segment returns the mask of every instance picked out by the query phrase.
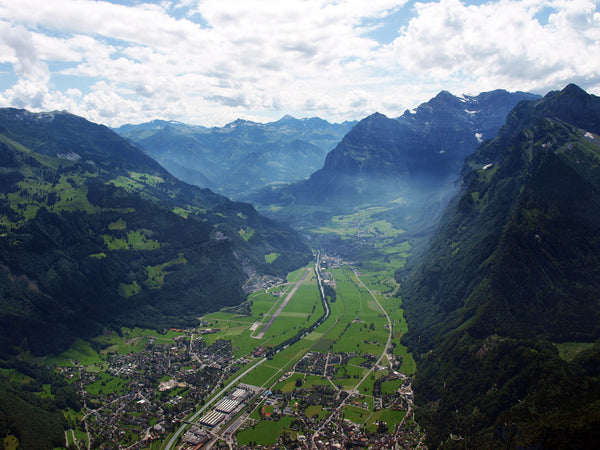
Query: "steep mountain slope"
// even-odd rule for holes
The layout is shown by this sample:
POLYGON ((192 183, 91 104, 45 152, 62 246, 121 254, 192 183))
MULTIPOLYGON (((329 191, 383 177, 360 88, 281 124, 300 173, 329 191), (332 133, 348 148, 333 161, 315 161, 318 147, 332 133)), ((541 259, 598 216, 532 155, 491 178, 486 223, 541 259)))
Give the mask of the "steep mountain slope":
POLYGON ((510 110, 521 100, 536 98, 531 94, 517 92, 495 91, 481 94, 475 97, 468 96, 456 97, 445 90, 413 111, 407 111, 398 119, 389 119, 380 114, 374 114, 363 121, 329 154, 322 170, 326 176, 336 173, 383 176, 398 175, 415 178, 426 177, 429 183, 443 183, 448 176, 455 176, 462 165, 464 157, 472 153, 481 141, 494 137, 510 110))
POLYGON ((444 91, 429 101, 395 119, 376 113, 360 121, 327 156, 323 167, 306 180, 283 187, 273 186, 247 198, 268 212, 275 209, 277 215, 306 226, 318 216, 342 212, 360 205, 386 204, 391 201, 401 205, 393 215, 399 218, 411 218, 410 223, 399 223, 402 228, 410 227, 423 229, 432 223, 447 200, 447 193, 451 191, 453 181, 457 178, 465 156, 471 154, 482 140, 492 138, 503 123, 509 111, 521 100, 538 98, 534 95, 520 92, 513 93, 500 90, 473 96, 456 97, 444 91), (306 206, 324 209, 309 216, 305 215, 306 206))
POLYGON ((149 154, 175 175, 192 184, 213 189, 234 197, 273 183, 290 182, 306 178, 321 166, 326 154, 355 123, 345 122, 341 124, 332 124, 319 118, 301 119, 286 116, 278 121, 264 124, 241 120, 237 120, 223 127, 208 128, 172 122, 158 121, 137 125, 125 125, 116 130, 121 135, 137 143, 149 154))
POLYGON ((403 296, 410 332, 404 339, 421 358, 415 387, 423 424, 427 427, 431 446, 486 447, 586 448, 598 438, 600 347, 591 345, 600 338, 600 145, 600 99, 570 84, 563 91, 550 93, 541 100, 520 103, 508 117, 497 138, 484 145, 469 158, 464 169, 460 193, 450 203, 423 263, 405 284, 403 296), (569 361, 559 358, 559 350, 569 347, 573 341, 590 348, 569 361))
POLYGON ((0 114, 0 344, 1 353, 30 349, 38 355, 66 348, 76 336, 90 336, 111 324, 165 327, 192 321, 201 312, 244 300, 244 283, 257 281, 263 276, 280 276, 308 260, 311 253, 295 232, 260 216, 251 205, 233 202, 208 190, 191 186, 176 179, 142 151, 107 128, 66 113, 33 114, 23 110, 3 109, 0 114))

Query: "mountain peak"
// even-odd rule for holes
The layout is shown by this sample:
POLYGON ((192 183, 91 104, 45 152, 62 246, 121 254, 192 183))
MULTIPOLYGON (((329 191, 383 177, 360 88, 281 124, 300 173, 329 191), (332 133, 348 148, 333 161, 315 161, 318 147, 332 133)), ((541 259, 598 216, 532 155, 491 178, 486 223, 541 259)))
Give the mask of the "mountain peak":
POLYGON ((585 91, 575 84, 573 83, 569 83, 562 91, 562 93, 577 96, 587 97, 588 95, 585 91))
POLYGON ((287 114, 283 116, 278 122, 294 121, 298 120, 296 118, 291 115, 287 114))
POLYGON ((455 96, 453 94, 446 90, 442 90, 437 94, 435 98, 455 98, 455 96))
POLYGON ((463 103, 467 101, 467 100, 464 96, 461 98, 458 97, 446 90, 442 90, 428 103, 433 104, 441 104, 450 106, 453 105, 461 105, 461 108, 463 103))
POLYGON ((376 119, 387 119, 388 117, 382 113, 376 112, 365 118, 365 120, 376 119))
POLYGON ((509 116, 506 123, 507 127, 502 133, 520 132, 524 127, 544 118, 556 119, 595 133, 600 132, 600 98, 589 94, 574 84, 569 84, 561 91, 553 91, 535 102, 525 102, 517 106, 509 116))
POLYGON ((234 128, 240 126, 254 126, 258 123, 247 120, 239 118, 234 121, 226 125, 225 128, 234 128))

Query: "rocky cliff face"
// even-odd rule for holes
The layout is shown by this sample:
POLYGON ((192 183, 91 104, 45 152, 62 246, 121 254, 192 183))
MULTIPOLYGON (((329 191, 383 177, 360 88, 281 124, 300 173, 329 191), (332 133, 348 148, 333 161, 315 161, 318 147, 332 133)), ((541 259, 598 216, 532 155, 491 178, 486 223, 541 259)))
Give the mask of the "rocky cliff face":
POLYGON ((457 97, 443 90, 436 97, 412 111, 407 111, 398 119, 391 119, 377 113, 358 123, 328 156, 322 170, 328 174, 344 172, 356 175, 378 175, 389 176, 402 175, 414 178, 425 176, 441 181, 457 175, 465 157, 473 152, 482 141, 492 138, 504 122, 509 111, 521 100, 537 98, 531 94, 517 92, 495 91, 481 94, 475 97, 465 96, 457 97))

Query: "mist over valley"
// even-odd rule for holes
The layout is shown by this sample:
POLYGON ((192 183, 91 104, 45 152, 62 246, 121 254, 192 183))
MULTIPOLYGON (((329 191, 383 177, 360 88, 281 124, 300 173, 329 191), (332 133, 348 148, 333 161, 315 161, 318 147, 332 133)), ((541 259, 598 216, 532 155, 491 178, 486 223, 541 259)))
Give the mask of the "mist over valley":
POLYGON ((0 1, 0 448, 9 449, 439 449, 593 449, 600 444, 600 117, 599 9, 597 1, 449 0, 289 0, 285 2, 217 0, 66 0, 59 2, 0 1))

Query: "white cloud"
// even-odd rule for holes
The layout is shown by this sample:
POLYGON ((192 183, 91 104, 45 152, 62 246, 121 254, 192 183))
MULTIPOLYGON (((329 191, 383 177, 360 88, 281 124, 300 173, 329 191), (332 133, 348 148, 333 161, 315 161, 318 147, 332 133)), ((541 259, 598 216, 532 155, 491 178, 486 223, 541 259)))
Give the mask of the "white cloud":
POLYGON ((9 62, 13 63, 15 71, 18 75, 28 79, 35 78, 45 78, 48 73, 47 66, 40 61, 38 50, 34 43, 30 32, 21 25, 12 26, 4 22, 0 22, 0 38, 4 44, 4 48, 7 52, 9 62))
POLYGON ((427 1, 407 4, 407 0, 292 0, 277 2, 269 0, 192 0, 141 2, 132 6, 92 0, 62 0, 60 8, 46 0, 0 0, 0 61, 12 64, 20 81, 4 89, 0 102, 33 107, 54 106, 61 110, 60 102, 78 114, 112 125, 161 117, 208 125, 221 124, 239 117, 269 117, 274 119, 283 114, 320 115, 332 120, 360 118, 377 110, 395 116, 436 94, 440 89, 473 93, 498 88, 542 91, 560 88, 572 80, 592 92, 600 91, 600 13, 594 0, 500 0, 469 6, 458 0, 427 1), (408 19, 389 45, 377 42, 367 34, 389 14, 402 12, 408 19), (553 11, 544 23, 536 18, 544 7, 553 11))
POLYGON ((572 77, 593 77, 598 81, 600 66, 594 56, 600 54, 600 42, 589 38, 597 33, 600 27, 594 3, 587 1, 519 1, 503 0, 478 6, 466 6, 457 0, 443 0, 438 3, 416 4, 417 15, 394 42, 391 50, 401 66, 412 72, 442 80, 467 76, 478 86, 487 89, 498 87, 544 90, 568 83, 572 77), (557 12, 551 15, 547 25, 543 25, 533 17, 545 6, 555 8, 557 12))
POLYGON ((164 48, 172 46, 192 33, 197 31, 193 23, 186 20, 177 20, 169 16, 163 8, 147 3, 131 6, 113 4, 107 1, 73 0, 61 0, 59 8, 55 2, 38 0, 21 0, 17 2, 9 0, 1 0, 0 5, 0 17, 5 17, 17 22, 32 26, 42 26, 47 29, 65 33, 75 33, 106 37, 132 43, 140 43, 164 48))
POLYGON ((4 93, 4 98, 12 105, 19 108, 30 108, 36 110, 43 110, 47 104, 47 98, 49 94, 47 85, 45 82, 27 78, 21 78, 16 84, 6 91, 4 93))

